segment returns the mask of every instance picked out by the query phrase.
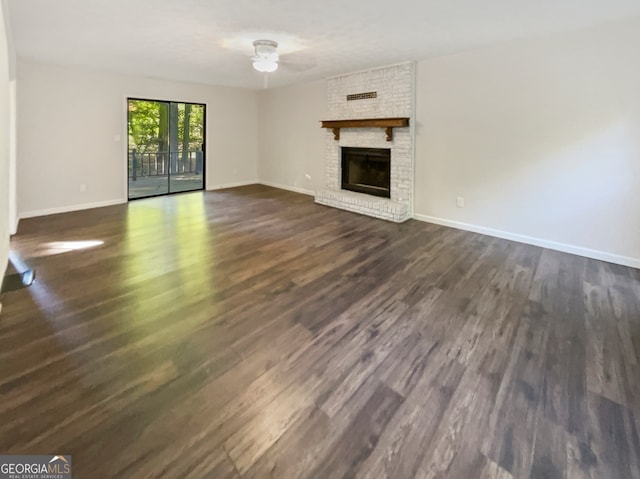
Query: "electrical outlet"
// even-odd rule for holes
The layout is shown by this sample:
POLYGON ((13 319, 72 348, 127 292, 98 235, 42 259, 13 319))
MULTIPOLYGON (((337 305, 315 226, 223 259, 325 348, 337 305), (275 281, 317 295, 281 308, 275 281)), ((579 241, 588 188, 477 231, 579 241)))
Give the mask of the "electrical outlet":
POLYGON ((465 202, 464 197, 457 197, 456 203, 457 207, 462 208, 465 206, 465 202))
POLYGON ((86 190, 86 184, 81 184, 80 187, 80 192, 85 192, 86 190))

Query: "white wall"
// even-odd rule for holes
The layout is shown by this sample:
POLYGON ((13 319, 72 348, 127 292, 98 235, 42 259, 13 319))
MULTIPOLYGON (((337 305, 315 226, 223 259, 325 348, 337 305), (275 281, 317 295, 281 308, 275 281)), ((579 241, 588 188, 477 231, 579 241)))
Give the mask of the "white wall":
POLYGON ((133 97, 203 103, 207 104, 207 189, 255 181, 257 177, 257 93, 247 90, 154 80, 146 78, 117 75, 83 68, 55 66, 19 59, 17 68, 18 82, 18 175, 18 209, 21 217, 126 201, 126 97, 133 97), (80 184, 86 184, 86 192, 80 192, 80 184))
MULTIPOLYGON (((640 19, 567 33, 511 43, 418 62, 416 85, 416 170, 414 210, 417 218, 640 267, 640 63, 636 57, 640 38, 640 19), (456 208, 456 196, 465 197, 465 208, 456 208)), ((324 156, 319 124, 326 106, 323 82, 319 82, 260 93, 259 179, 295 188, 302 183, 302 170, 316 171, 313 184, 307 188, 322 188, 319 178, 324 156)))
POLYGON ((10 81, 9 96, 10 129, 9 132, 9 231, 12 236, 17 232, 19 218, 17 207, 17 81, 15 77, 15 67, 10 81))
POLYGON ((259 149, 260 155, 258 164, 259 178, 262 182, 309 193, 324 186, 325 178, 324 158, 325 154, 325 132, 320 126, 320 120, 327 120, 327 89, 325 80, 264 91, 259 92, 259 149), (310 175, 310 180, 304 175, 310 175))
POLYGON ((3 8, 4 9, 9 71, 9 146, 9 230, 10 234, 15 234, 17 229, 18 220, 17 213, 17 134, 16 130, 17 124, 17 107, 16 54, 12 36, 11 22, 9 20, 10 13, 9 6, 9 0, 2 0, 3 8))
POLYGON ((5 6, 4 1, 0 7, 0 287, 7 266, 9 246, 10 219, 10 206, 9 201, 10 189, 9 185, 10 169, 10 130, 11 126, 10 97, 10 49, 7 39, 7 33, 5 25, 5 6))
POLYGON ((640 63, 637 58, 640 41, 640 21, 636 20, 571 33, 512 43, 425 61, 418 63, 417 88, 416 187, 415 212, 428 220, 461 222, 466 229, 488 228, 500 236, 523 235, 523 240, 589 255, 624 263, 640 265, 640 63), (465 197, 465 208, 456 208, 456 196, 465 197))

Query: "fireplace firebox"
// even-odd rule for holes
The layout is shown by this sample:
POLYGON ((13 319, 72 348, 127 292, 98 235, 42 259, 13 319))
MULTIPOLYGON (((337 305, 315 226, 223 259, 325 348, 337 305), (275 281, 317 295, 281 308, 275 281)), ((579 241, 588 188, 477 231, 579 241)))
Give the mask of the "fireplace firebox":
POLYGON ((390 149, 364 148, 360 148, 342 147, 342 189, 363 193, 386 198, 390 198, 390 149))

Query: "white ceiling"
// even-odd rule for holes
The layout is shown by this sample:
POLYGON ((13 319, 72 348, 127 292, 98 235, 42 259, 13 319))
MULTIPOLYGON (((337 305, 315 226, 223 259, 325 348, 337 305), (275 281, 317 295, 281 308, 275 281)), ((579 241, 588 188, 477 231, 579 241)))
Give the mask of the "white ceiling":
POLYGON ((263 76, 251 68, 252 40, 269 38, 280 43, 281 69, 269 76, 269 87, 280 86, 408 60, 418 60, 504 41, 574 29, 629 17, 640 16, 640 0, 240 0, 8 0, 17 56, 58 64, 86 66, 148 77, 259 89, 263 84, 263 76))

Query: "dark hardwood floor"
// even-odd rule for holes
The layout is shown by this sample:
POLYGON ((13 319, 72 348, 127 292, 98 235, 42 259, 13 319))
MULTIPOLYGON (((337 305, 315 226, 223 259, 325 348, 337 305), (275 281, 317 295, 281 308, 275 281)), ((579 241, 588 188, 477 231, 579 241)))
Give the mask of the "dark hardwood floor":
POLYGON ((313 204, 313 198, 261 186, 182 195, 22 221, 11 246, 38 271, 32 287, 5 294, 0 319, 0 454, 72 454, 76 478, 449 478, 457 479, 564 478, 640 478, 640 271, 629 268, 416 221, 398 225, 313 204))

